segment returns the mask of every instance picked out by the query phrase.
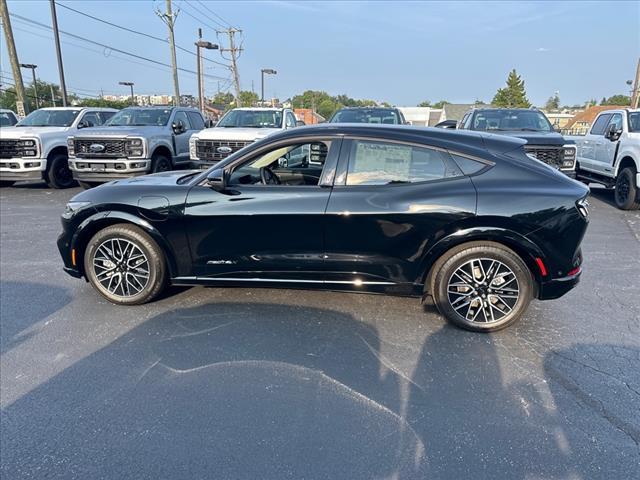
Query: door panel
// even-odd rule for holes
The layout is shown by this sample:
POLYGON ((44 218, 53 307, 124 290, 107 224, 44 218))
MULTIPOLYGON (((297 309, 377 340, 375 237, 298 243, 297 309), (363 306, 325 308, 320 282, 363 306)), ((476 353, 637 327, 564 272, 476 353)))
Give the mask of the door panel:
POLYGON ((594 164, 599 172, 605 174, 610 174, 613 170, 613 161, 615 154, 615 152, 618 141, 611 141, 606 135, 612 125, 615 125, 616 130, 622 129, 622 115, 619 113, 615 113, 611 117, 605 129, 605 135, 602 136, 600 144, 596 148, 596 163, 594 164))
POLYGON ((323 217, 330 194, 330 188, 316 186, 248 185, 231 187, 232 194, 217 192, 207 187, 196 186, 189 192, 185 208, 185 219, 196 276, 239 278, 279 278, 320 280, 323 261, 323 217))
POLYGON ((185 111, 178 111, 175 115, 173 121, 174 122, 182 121, 185 125, 186 131, 178 135, 174 134, 173 133, 176 151, 176 162, 183 162, 189 160, 189 141, 190 137, 194 132, 185 111))

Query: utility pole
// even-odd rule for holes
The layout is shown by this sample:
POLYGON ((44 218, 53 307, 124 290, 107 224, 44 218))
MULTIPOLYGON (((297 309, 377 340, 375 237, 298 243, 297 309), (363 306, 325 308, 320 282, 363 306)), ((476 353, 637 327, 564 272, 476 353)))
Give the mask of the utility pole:
POLYGON ((124 86, 128 86, 130 87, 131 97, 131 104, 133 107, 135 103, 134 92, 134 88, 133 90, 134 84, 134 82, 128 81, 120 81, 119 84, 124 86))
POLYGON ((4 29, 7 48, 12 70, 17 98, 16 101, 16 109, 19 116, 24 117, 26 112, 24 103, 25 97, 24 87, 22 77, 11 26, 6 0, 0 0, 0 15, 2 19, 2 24, 4 29))
POLYGON ((54 93, 53 86, 54 85, 50 84, 50 90, 52 105, 52 107, 54 107, 56 106, 54 93))
POLYGON ((631 98, 631 108, 637 109, 640 102, 640 57, 638 61, 635 78, 633 84, 633 90, 631 98))
POLYGON ((201 49, 204 48, 210 50, 219 49, 219 46, 210 42, 202 40, 202 30, 200 27, 198 30, 199 40, 195 43, 196 47, 197 59, 198 93, 200 111, 204 114, 205 103, 204 94, 204 86, 203 73, 202 56, 201 49))
POLYGON ((60 79, 60 87, 63 107, 67 107, 67 93, 64 74, 62 55, 61 51, 58 27, 57 17, 55 4, 55 0, 50 0, 51 13, 54 37, 56 49, 58 67, 60 79))
POLYGON ((37 87, 37 82, 35 70, 38 66, 34 64, 22 64, 21 62, 20 66, 23 68, 30 69, 32 70, 33 85, 35 98, 36 109, 40 109, 39 103, 39 99, 37 87))
POLYGON ((240 33, 243 31, 232 27, 227 30, 217 31, 218 34, 222 33, 228 35, 229 39, 229 48, 221 48, 220 53, 229 52, 230 54, 231 68, 233 76, 236 95, 236 107, 241 107, 240 90, 240 82, 237 61, 239 54, 243 49, 235 47, 235 41, 234 37, 236 33, 240 33))
POLYGON ((174 92, 174 98, 175 96, 174 105, 176 106, 180 106, 180 96, 177 66, 174 30, 175 21, 177 17, 177 14, 172 13, 172 5, 171 0, 166 0, 166 13, 162 13, 158 9, 156 13, 167 26, 169 31, 169 39, 173 74, 174 92))

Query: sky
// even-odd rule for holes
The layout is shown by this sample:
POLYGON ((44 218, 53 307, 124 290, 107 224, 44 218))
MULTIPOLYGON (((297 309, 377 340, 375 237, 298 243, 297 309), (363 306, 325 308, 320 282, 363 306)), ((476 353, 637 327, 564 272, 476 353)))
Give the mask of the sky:
MULTIPOLYGON (((388 102, 400 106, 414 106, 425 100, 470 103, 476 100, 490 101, 498 88, 504 85, 508 72, 514 67, 524 80, 530 102, 540 106, 557 91, 563 104, 581 104, 590 99, 630 93, 626 81, 633 78, 640 53, 640 1, 612 2, 403 2, 399 1, 353 2, 233 1, 173 0, 173 10, 178 12, 175 29, 176 44, 193 52, 198 28, 203 28, 203 38, 228 48, 227 38, 215 32, 231 25, 242 30, 242 52, 238 62, 242 89, 260 91, 260 69, 273 68, 278 75, 266 77, 265 96, 285 99, 309 89, 388 102)), ((129 93, 128 87, 118 85, 118 81, 134 81, 137 94, 172 94, 173 88, 171 69, 111 50, 116 48, 163 63, 170 64, 169 44, 117 29, 65 9, 63 5, 136 31, 167 39, 167 27, 154 11, 165 9, 165 0, 74 1, 58 0, 57 14, 60 30, 111 47, 107 48, 61 34, 67 89, 83 96, 129 93)), ((11 18, 19 62, 38 64, 37 74, 42 80, 59 83, 55 50, 51 30, 16 17, 11 18)), ((50 26, 51 14, 48 1, 7 0, 10 13, 50 26)), ((205 61, 205 92, 208 96, 231 88, 229 68, 205 61)), ((5 86, 12 78, 4 34, 0 38, 0 78, 5 86)), ((195 74, 180 72, 180 93, 196 94, 197 82, 195 74)), ((178 50, 178 67, 196 70, 195 56, 178 50)), ((206 58, 225 63, 218 51, 208 51, 206 58)), ((26 82, 30 82, 30 71, 22 71, 26 82)))

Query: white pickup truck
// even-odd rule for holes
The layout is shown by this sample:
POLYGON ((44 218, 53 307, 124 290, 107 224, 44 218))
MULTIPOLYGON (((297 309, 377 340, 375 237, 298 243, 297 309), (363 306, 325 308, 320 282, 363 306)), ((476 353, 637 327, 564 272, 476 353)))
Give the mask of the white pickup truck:
POLYGON ((35 110, 13 127, 3 127, 0 136, 0 186, 4 187, 12 185, 15 181, 26 180, 45 180, 51 188, 67 188, 75 185, 68 163, 67 137, 84 129, 101 125, 118 110, 108 108, 70 107, 52 107, 35 110))
POLYGON ((577 166, 576 175, 579 180, 603 184, 608 188, 615 187, 614 201, 619 208, 625 210, 635 210, 640 208, 640 110, 622 109, 608 110, 598 115, 587 135, 570 137, 577 144, 577 166))
POLYGON ((202 130, 191 136, 189 146, 191 163, 196 168, 207 168, 255 141, 268 135, 305 124, 297 121, 292 109, 280 108, 259 108, 237 108, 229 111, 222 117, 215 127, 202 130))

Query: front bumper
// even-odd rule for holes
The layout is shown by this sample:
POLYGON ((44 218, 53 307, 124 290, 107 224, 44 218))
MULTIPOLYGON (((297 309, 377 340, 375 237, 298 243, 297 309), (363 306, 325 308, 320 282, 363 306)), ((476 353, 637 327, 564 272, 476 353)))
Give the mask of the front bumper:
POLYGON ((569 276, 563 277, 541 282, 539 292, 538 299, 543 300, 548 300, 560 298, 572 289, 579 283, 582 271, 580 269, 576 274, 569 276))
POLYGON ((46 170, 47 160, 39 158, 23 158, 12 158, 0 159, 0 180, 12 181, 29 180, 41 180, 43 177, 43 172, 46 170))
POLYGON ((96 182, 103 182, 135 176, 140 176, 149 173, 151 168, 151 159, 130 159, 126 158, 92 159, 74 158, 69 159, 69 167, 73 174, 73 178, 79 181, 96 182))
POLYGON ((575 179, 576 179, 576 172, 574 169, 570 170, 564 170, 560 169, 560 172, 564 174, 570 178, 575 179))

